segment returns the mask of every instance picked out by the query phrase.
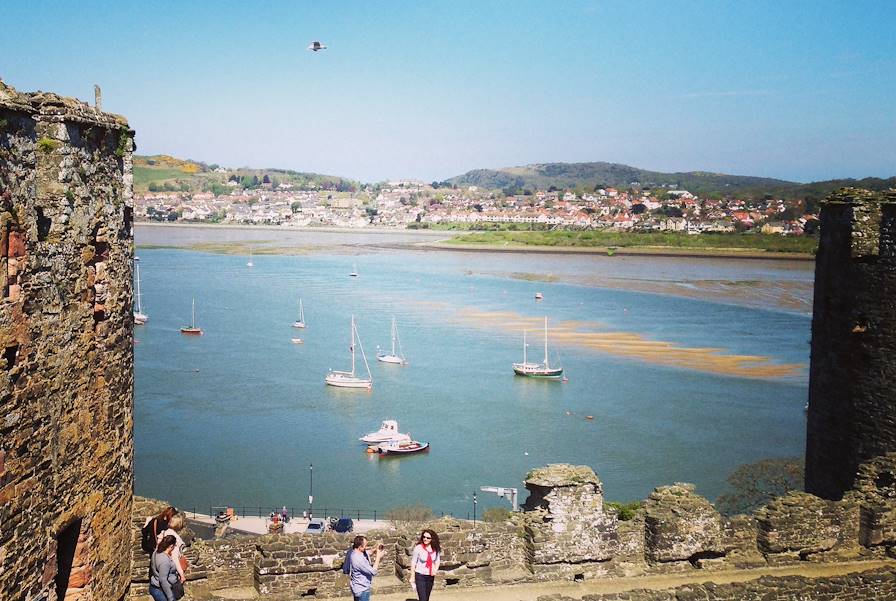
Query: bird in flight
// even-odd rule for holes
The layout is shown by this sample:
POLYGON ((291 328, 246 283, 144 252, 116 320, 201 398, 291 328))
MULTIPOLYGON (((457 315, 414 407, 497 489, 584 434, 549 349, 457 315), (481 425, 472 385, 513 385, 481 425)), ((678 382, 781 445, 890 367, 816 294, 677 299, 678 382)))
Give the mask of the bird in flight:
POLYGON ((327 46, 323 45, 322 45, 320 41, 312 41, 307 48, 307 49, 312 51, 317 52, 321 50, 327 49, 327 46))

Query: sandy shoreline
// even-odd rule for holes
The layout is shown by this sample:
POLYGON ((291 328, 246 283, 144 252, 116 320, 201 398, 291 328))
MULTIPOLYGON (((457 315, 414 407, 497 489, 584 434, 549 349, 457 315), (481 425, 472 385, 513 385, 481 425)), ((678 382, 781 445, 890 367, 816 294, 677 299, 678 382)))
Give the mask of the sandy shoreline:
MULTIPOLYGON (((432 238, 433 242, 399 243, 388 243, 376 246, 380 248, 470 252, 527 253, 573 255, 607 255, 608 247, 594 247, 458 244, 444 242, 451 238, 468 232, 437 231, 424 229, 412 230, 401 228, 365 228, 309 227, 288 228, 265 225, 233 225, 136 222, 138 227, 187 229, 191 228, 225 230, 293 232, 298 233, 326 233, 388 235, 404 234, 432 238)), ((710 249, 641 246, 637 247, 615 247, 613 256, 646 256, 726 259, 748 259, 814 261, 815 255, 800 253, 759 251, 751 249, 744 250, 728 248, 710 249)), ((278 251, 265 254, 288 254, 287 249, 268 249, 278 251)))

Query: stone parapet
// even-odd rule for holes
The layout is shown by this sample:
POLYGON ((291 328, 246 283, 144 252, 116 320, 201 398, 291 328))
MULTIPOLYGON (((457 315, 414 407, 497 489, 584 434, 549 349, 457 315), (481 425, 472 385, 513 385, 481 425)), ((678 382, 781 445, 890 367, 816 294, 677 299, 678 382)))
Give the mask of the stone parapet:
POLYGON ((804 560, 815 554, 830 551, 848 553, 858 551, 859 515, 859 504, 850 498, 839 502, 827 501, 804 492, 793 492, 775 499, 756 512, 759 548, 767 555, 775 554, 779 562, 787 559, 804 560))
POLYGON ((693 561, 723 556, 725 551, 722 542, 722 518, 709 501, 696 494, 694 485, 679 483, 671 486, 658 487, 648 498, 645 508, 645 549, 648 560, 654 562, 693 561))

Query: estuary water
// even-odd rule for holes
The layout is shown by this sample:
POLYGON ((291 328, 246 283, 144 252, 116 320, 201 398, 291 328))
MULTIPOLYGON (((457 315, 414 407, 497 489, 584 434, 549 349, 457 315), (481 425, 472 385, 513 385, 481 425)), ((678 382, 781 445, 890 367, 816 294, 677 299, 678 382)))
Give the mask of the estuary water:
MULTIPOLYGON (((699 493, 713 500, 725 487, 725 477, 738 465, 768 457, 799 456, 804 452, 812 277, 812 263, 707 260, 688 258, 569 256, 424 250, 389 247, 428 239, 400 234, 359 238, 349 234, 137 227, 137 239, 144 310, 151 320, 135 330, 135 400, 136 492, 200 511, 219 505, 306 507, 313 482, 314 507, 379 510, 420 503, 464 518, 472 511, 471 494, 484 485, 517 487, 526 496, 522 481, 529 469, 558 462, 589 465, 597 472, 609 500, 641 500, 657 485, 693 481, 699 493), (396 458, 368 455, 357 439, 386 419, 398 419, 401 430, 432 445, 428 453, 396 458), (371 392, 336 389, 323 384, 328 369, 350 369, 350 316, 354 314, 374 383, 371 392), (527 330, 529 358, 543 357, 543 318, 548 317, 550 361, 562 363, 568 382, 534 381, 514 376, 510 365, 523 359, 523 330, 527 330), (389 347, 391 317, 395 316, 408 367, 377 363, 376 346, 389 347), (223 245, 252 244, 254 267, 248 267, 243 245, 236 254, 198 251, 196 244, 223 245), (177 330, 190 323, 192 298, 203 337, 185 337, 177 330), (301 297, 308 328, 293 329, 301 297)), ((503 502, 479 492, 479 511, 503 502)))

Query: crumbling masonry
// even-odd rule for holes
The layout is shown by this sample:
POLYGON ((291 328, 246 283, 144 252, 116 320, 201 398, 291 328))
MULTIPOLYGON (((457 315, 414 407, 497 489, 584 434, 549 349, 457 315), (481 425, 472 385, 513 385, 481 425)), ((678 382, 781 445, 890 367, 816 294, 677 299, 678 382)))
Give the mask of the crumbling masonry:
POLYGON ((114 601, 126 597, 130 580, 130 522, 133 485, 132 402, 133 364, 131 299, 132 217, 131 178, 132 132, 124 118, 100 112, 76 100, 45 93, 22 94, 0 82, 0 566, 0 599, 7 601, 65 600, 114 601))

